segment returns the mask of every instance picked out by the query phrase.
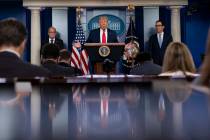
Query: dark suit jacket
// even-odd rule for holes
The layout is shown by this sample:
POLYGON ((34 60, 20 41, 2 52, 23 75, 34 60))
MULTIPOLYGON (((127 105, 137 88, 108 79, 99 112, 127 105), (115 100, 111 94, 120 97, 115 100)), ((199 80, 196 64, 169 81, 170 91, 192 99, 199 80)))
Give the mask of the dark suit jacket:
MULTIPOLYGON (((95 29, 91 31, 88 38, 86 42, 89 43, 100 43, 100 28, 96 29, 95 29)), ((112 30, 108 29, 107 30, 107 43, 117 43, 118 42, 116 32, 112 30)))
POLYGON ((157 34, 152 35, 149 40, 149 43, 148 50, 151 55, 153 59, 154 63, 162 66, 164 56, 166 49, 169 44, 169 43, 173 41, 172 36, 170 34, 164 33, 163 40, 161 48, 160 47, 158 41, 157 34))
POLYGON ((73 68, 69 68, 61 66, 52 61, 48 60, 49 61, 44 62, 42 65, 50 71, 52 72, 52 76, 58 77, 60 76, 64 77, 62 76, 74 76, 76 75, 73 68))
POLYGON ((161 73, 161 66, 158 65, 153 63, 152 61, 146 61, 142 64, 139 64, 135 66, 135 67, 131 69, 130 74, 139 75, 157 75, 161 73))
POLYGON ((82 74, 81 70, 78 69, 73 67, 70 65, 64 62, 59 62, 58 64, 61 66, 69 68, 74 69, 74 74, 75 72, 76 76, 82 75, 82 74))
POLYGON ((1 52, 0 55, 0 77, 11 78, 16 77, 31 78, 37 76, 43 77, 47 77, 50 76, 50 72, 46 69, 27 63, 24 62, 15 54, 8 52, 1 52))

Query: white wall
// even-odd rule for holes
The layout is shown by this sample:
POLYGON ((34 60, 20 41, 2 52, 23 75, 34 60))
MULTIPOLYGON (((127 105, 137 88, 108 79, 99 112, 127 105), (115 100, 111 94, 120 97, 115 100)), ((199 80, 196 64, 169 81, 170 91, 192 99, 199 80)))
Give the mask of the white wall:
POLYGON ((62 7, 64 8, 52 8, 52 26, 56 27, 58 33, 60 38, 64 41, 64 46, 67 47, 68 47, 68 8, 62 7))
POLYGON ((143 24, 144 22, 143 28, 144 26, 144 41, 145 47, 147 47, 147 43, 149 39, 150 36, 154 33, 155 33, 155 21, 159 19, 159 7, 144 7, 143 10, 143 15, 144 19, 142 20, 144 20, 143 24))

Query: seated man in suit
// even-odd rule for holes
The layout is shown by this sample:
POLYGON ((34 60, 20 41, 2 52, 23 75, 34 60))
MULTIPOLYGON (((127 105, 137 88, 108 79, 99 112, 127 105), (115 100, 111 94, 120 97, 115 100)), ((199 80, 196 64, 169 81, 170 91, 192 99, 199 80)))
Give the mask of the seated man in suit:
POLYGON ((65 67, 58 65, 59 51, 59 50, 56 45, 52 44, 48 44, 44 46, 43 51, 43 63, 42 65, 50 71, 51 71, 53 76, 57 77, 70 76, 75 76, 76 74, 74 70, 74 68, 70 67, 65 67))
POLYGON ((102 17, 99 17, 99 25, 100 27, 91 31, 88 38, 86 42, 89 43, 117 43, 118 41, 117 37, 116 32, 108 28, 108 17, 104 16, 100 16, 102 17))
POLYGON ((159 65, 162 66, 163 60, 164 55, 167 47, 169 44, 169 43, 173 41, 171 34, 169 34, 165 32, 164 31, 165 26, 163 22, 164 21, 158 20, 157 19, 155 27, 156 29, 156 33, 152 35, 149 39, 149 43, 148 50, 151 55, 153 59, 154 63, 159 65))
POLYGON ((27 33, 26 29, 22 23, 14 19, 8 19, 0 21, 0 77, 10 78, 19 77, 28 78, 32 78, 37 76, 41 77, 45 77, 50 76, 50 72, 47 70, 43 68, 23 62, 21 59, 21 55, 23 54, 26 42, 27 33))
POLYGON ((76 75, 82 75, 82 72, 78 69, 74 67, 73 68, 70 64, 70 61, 71 57, 69 51, 68 53, 67 49, 64 49, 60 51, 59 55, 58 64, 64 67, 69 67, 74 69, 76 75))
POLYGON ((137 75, 157 75, 161 73, 161 66, 158 65, 153 63, 152 59, 149 53, 144 52, 139 54, 138 54, 136 58, 137 63, 138 63, 135 67, 131 69, 130 74, 137 75))
POLYGON ((66 50, 68 49, 62 49, 62 51, 61 49, 59 53, 58 64, 65 67, 71 67, 69 63, 70 61, 70 53, 66 50))

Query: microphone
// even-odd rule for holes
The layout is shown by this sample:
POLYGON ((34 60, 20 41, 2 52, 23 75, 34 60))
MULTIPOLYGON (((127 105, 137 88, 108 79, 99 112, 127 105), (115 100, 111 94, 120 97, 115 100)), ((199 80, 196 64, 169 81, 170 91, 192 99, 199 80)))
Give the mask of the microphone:
POLYGON ((114 66, 114 61, 110 60, 111 59, 106 58, 103 63, 103 71, 107 73, 108 74, 111 72, 114 66))

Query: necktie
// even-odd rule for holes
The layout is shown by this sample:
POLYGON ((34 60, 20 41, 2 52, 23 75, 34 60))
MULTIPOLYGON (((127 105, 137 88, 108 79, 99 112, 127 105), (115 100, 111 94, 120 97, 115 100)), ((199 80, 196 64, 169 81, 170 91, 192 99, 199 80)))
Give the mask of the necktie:
POLYGON ((107 108, 108 110, 107 105, 108 107, 108 101, 109 100, 105 99, 103 101, 102 99, 103 105, 103 109, 104 115, 107 115, 108 111, 107 108))
POLYGON ((102 43, 106 43, 106 37, 105 30, 103 30, 102 39, 102 43))
POLYGON ((102 99, 101 106, 102 104, 101 109, 101 126, 104 128, 106 128, 108 123, 108 99, 102 99))
POLYGON ((162 39, 161 34, 158 34, 158 40, 159 46, 161 49, 162 43, 162 39))
POLYGON ((51 39, 50 42, 50 44, 53 44, 53 39, 51 39))

